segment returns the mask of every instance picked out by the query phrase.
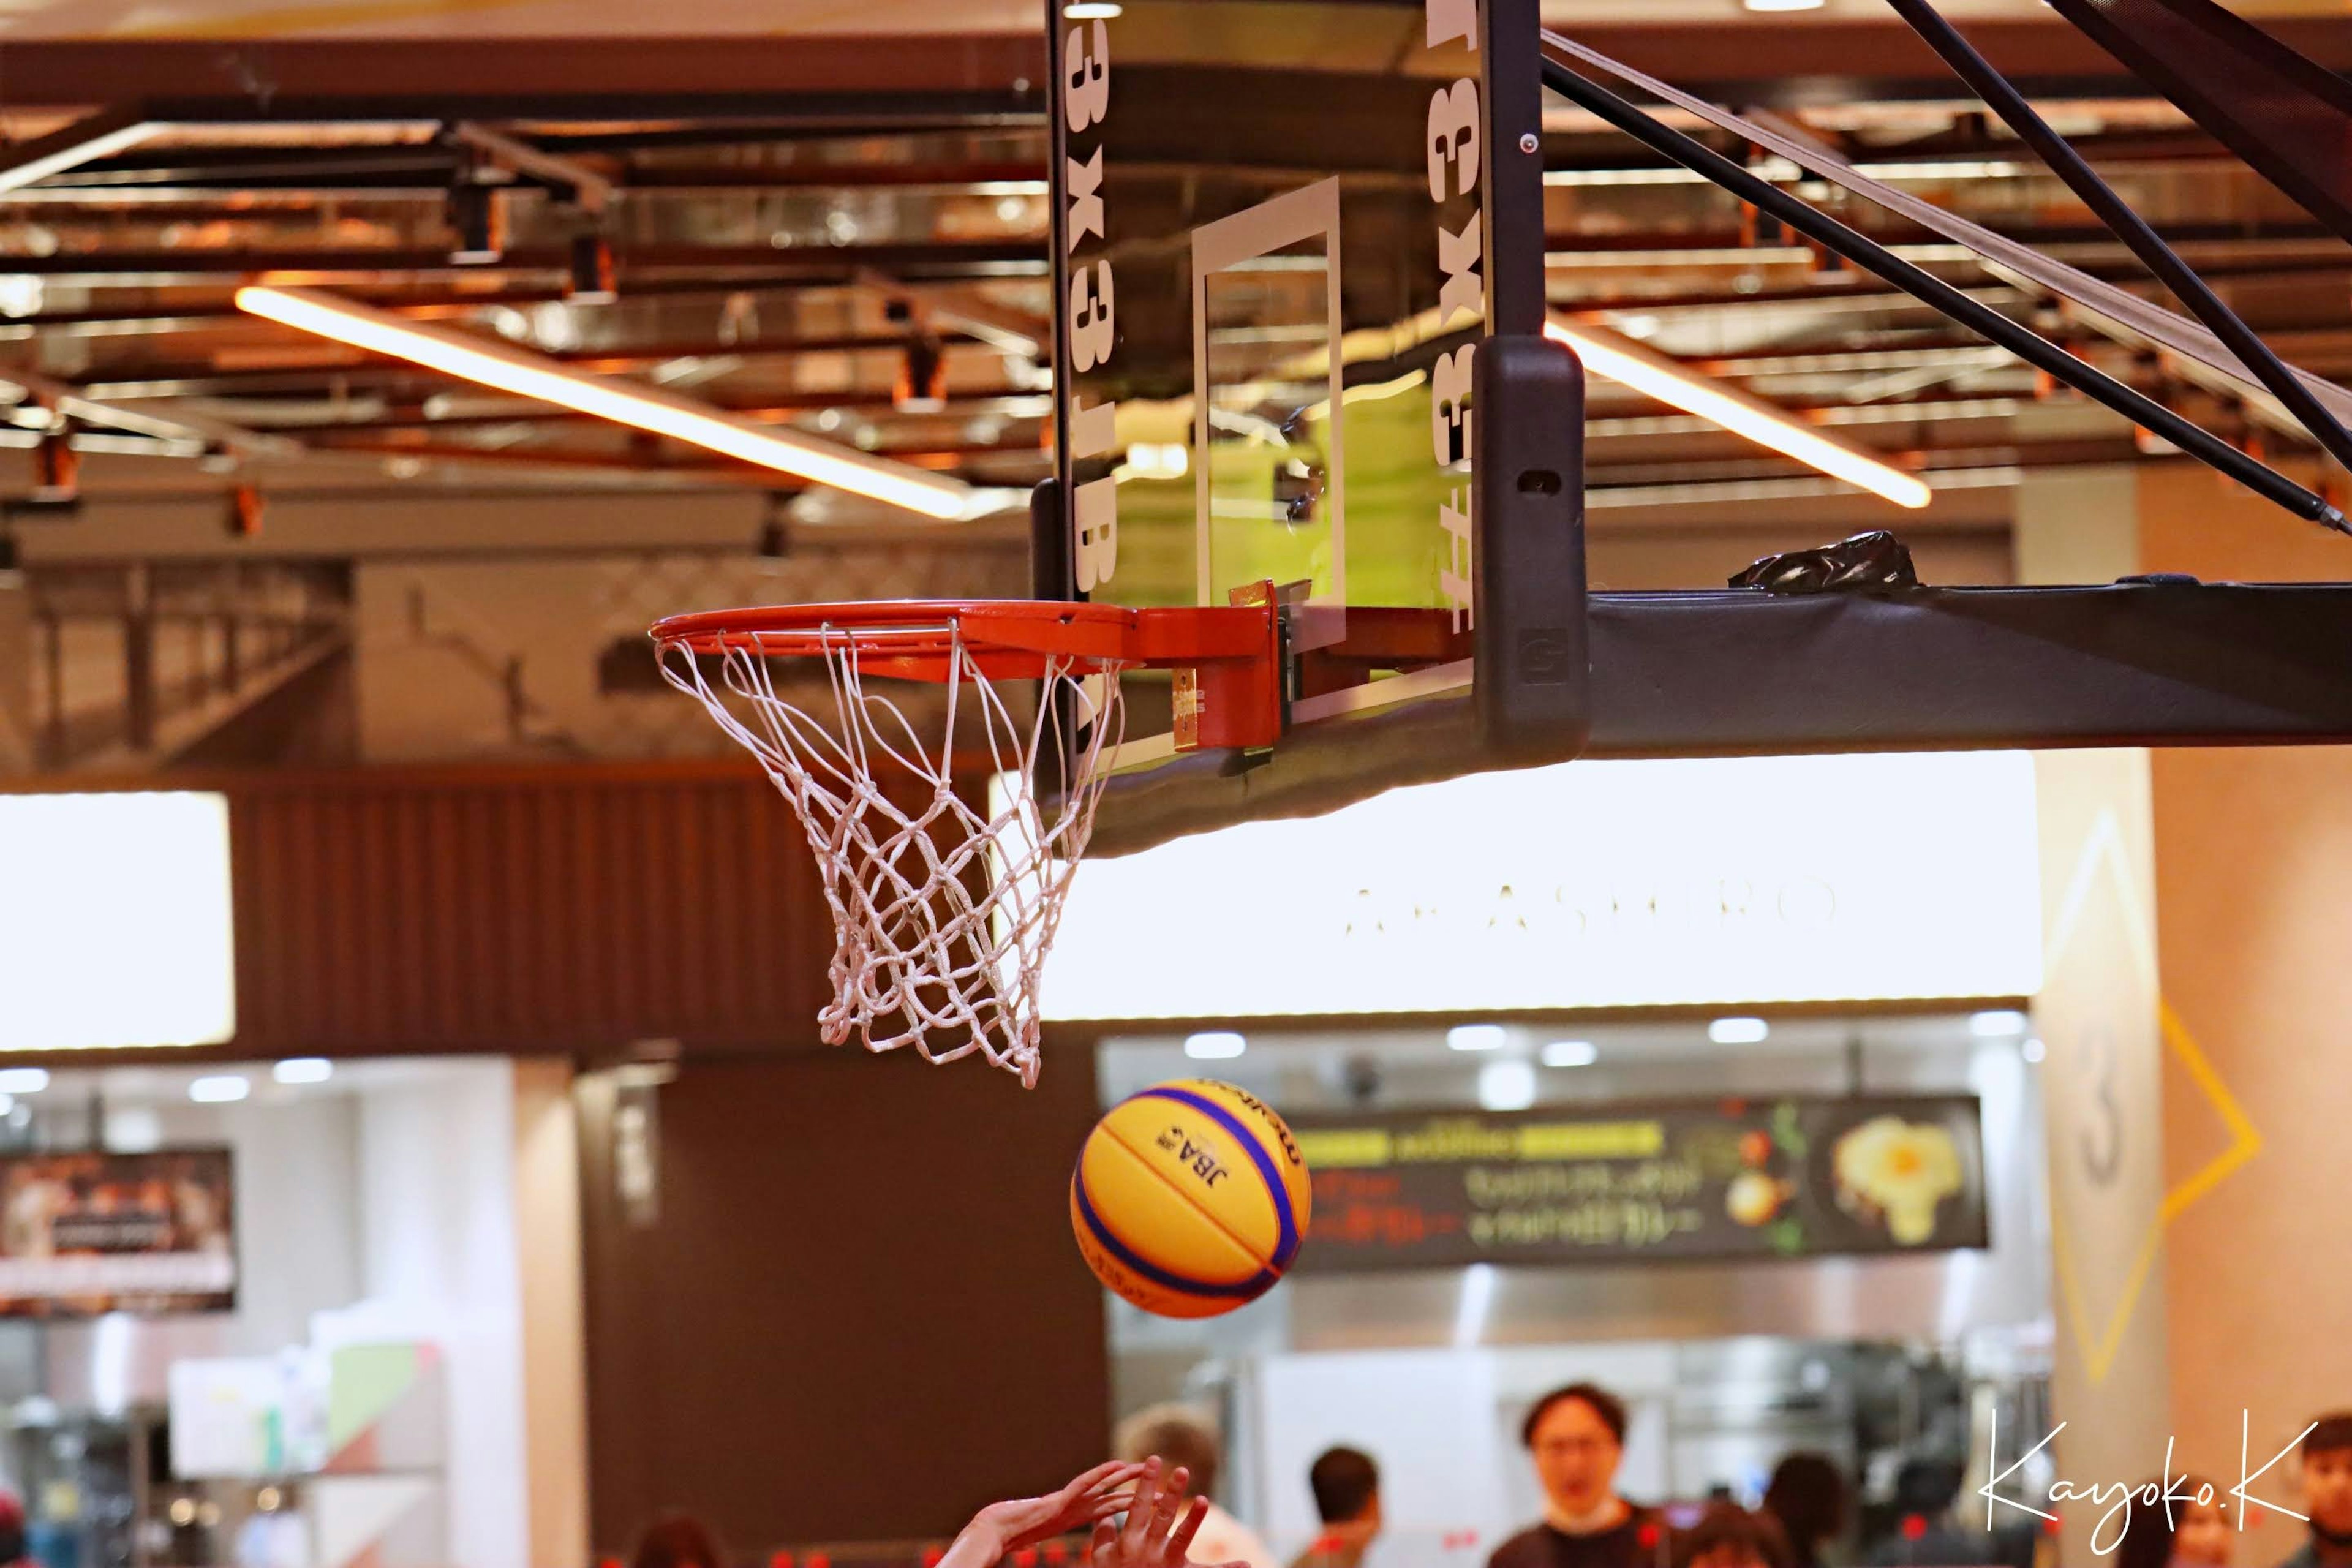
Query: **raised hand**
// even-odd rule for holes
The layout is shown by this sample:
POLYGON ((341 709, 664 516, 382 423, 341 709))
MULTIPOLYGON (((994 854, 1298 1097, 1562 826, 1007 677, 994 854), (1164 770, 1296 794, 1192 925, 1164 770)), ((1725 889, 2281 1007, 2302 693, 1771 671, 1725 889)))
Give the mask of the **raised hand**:
MULTIPOLYGON (((1162 1478, 1159 1458, 1146 1460, 1122 1523, 1115 1525, 1107 1520, 1095 1525, 1091 1553, 1094 1568, 1200 1568, 1190 1563, 1189 1549, 1210 1507, 1205 1497, 1186 1501, 1190 1472, 1180 1465, 1162 1478)), ((1213 1568, 1244 1568, 1243 1564, 1217 1564, 1213 1568)))
POLYGON ((938 1568, 989 1568, 1004 1555, 1054 1537, 1079 1531, 1109 1519, 1130 1507, 1126 1488, 1147 1473, 1146 1465, 1108 1461, 1082 1474, 1054 1493, 991 1504, 980 1510, 949 1549, 938 1568))

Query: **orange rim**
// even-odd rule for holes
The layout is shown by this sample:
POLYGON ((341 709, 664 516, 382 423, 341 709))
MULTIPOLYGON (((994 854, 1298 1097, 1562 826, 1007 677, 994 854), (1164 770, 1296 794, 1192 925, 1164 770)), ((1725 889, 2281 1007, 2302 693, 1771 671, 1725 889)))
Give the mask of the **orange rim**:
POLYGON ((1272 605, 1142 608, 1046 600, 891 600, 744 607, 677 615, 655 623, 650 634, 659 648, 710 656, 736 653, 758 657, 812 658, 854 650, 863 669, 919 679, 947 679, 958 647, 992 678, 1041 678, 1050 663, 1090 672, 1129 668, 1182 668, 1228 660, 1256 660, 1267 657, 1272 605))

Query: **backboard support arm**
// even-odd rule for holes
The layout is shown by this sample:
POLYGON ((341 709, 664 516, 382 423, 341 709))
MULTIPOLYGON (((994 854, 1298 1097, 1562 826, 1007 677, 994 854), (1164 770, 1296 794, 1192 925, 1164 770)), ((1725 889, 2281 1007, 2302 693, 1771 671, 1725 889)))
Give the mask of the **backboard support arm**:
POLYGON ((2218 338, 2283 405, 2321 449, 2347 469, 2352 469, 2352 434, 2322 406, 2304 384, 2179 255, 2107 184, 2063 136, 2049 124, 2022 94, 1926 0, 1888 0, 1897 13, 2139 259, 2147 269, 2218 338))
POLYGON ((1543 68, 1546 85, 1633 139, 1823 246, 2157 436, 2298 517, 2340 532, 2352 532, 2344 513, 2323 498, 2026 328, 1653 116, 1614 91, 1548 58, 1543 68))

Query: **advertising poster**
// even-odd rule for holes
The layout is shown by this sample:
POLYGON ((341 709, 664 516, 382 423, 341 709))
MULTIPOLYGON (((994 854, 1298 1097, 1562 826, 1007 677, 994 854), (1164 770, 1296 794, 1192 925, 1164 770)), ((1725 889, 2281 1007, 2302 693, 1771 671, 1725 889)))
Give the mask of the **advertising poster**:
POLYGON ((151 1314, 228 1311, 235 1306, 237 1278, 232 1155, 226 1148, 187 1148, 141 1153, 38 1153, 0 1156, 0 1316, 79 1319, 116 1311, 151 1314))
POLYGON ((1971 1096, 1860 1096, 1610 1103, 1512 1113, 1429 1112, 1292 1119, 1292 1127, 1314 1177, 1312 1223, 1297 1267, 1302 1272, 1454 1267, 1474 1263, 1528 1265, 1929 1252, 1988 1246, 1979 1106, 1971 1096))

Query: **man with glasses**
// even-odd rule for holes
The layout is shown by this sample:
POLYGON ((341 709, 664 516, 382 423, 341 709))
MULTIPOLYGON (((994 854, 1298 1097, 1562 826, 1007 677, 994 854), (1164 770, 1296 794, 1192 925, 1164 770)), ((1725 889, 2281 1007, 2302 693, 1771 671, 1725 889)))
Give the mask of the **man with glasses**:
POLYGON ((1663 1560, 1663 1528, 1655 1514, 1618 1496, 1613 1484, 1622 1457, 1627 1413, 1622 1400, 1593 1384, 1579 1383, 1551 1391, 1535 1403, 1522 1426, 1522 1439, 1531 1455, 1547 1499, 1544 1521, 1507 1540, 1490 1558, 1488 1568, 1638 1568, 1663 1560))

